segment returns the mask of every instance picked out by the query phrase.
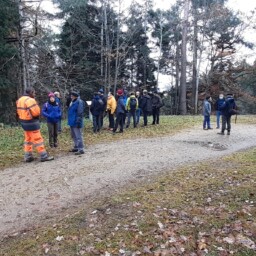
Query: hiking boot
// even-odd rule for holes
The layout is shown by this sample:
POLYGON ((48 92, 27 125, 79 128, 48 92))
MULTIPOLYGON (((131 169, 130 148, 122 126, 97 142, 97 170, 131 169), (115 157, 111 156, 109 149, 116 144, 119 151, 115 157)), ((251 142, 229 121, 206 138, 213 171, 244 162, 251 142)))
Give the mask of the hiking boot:
POLYGON ((27 163, 31 162, 35 160, 33 156, 32 156, 30 157, 29 157, 26 159, 25 160, 26 164, 27 163))
POLYGON ((212 130, 214 128, 209 127, 211 128, 208 128, 208 130, 212 130))
POLYGON ((45 158, 41 158, 41 162, 51 161, 55 159, 54 158, 53 156, 49 156, 45 158))
POLYGON ((224 132, 218 132, 220 133, 216 133, 219 135, 225 135, 224 132))
POLYGON ((73 152, 78 152, 78 149, 72 148, 74 149, 69 150, 69 152, 75 153, 73 152))
POLYGON ((228 130, 227 135, 230 135, 230 131, 229 132, 228 130))
POLYGON ((203 130, 208 130, 208 128, 203 128, 203 130))
POLYGON ((54 146, 56 148, 59 146, 55 143, 54 146))
POLYGON ((84 150, 80 150, 80 151, 75 152, 75 155, 80 155, 85 153, 84 150))

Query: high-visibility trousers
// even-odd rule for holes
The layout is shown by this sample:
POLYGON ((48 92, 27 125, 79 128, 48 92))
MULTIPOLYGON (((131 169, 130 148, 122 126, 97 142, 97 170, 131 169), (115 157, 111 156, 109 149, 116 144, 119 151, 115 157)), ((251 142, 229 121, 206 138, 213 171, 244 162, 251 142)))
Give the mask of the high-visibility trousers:
POLYGON ((41 157, 42 158, 47 157, 47 153, 44 145, 44 141, 41 134, 40 130, 36 130, 34 131, 24 131, 25 138, 24 143, 25 159, 26 159, 32 156, 33 148, 34 146, 41 157))

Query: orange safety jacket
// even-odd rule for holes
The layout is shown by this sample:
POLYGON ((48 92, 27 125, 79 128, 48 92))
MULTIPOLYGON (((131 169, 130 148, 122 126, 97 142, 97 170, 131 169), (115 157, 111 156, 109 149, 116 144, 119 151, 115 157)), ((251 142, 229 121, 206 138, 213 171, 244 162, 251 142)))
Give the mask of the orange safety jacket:
POLYGON ((30 131, 39 130, 40 128, 39 118, 40 114, 40 108, 37 103, 35 99, 29 96, 25 95, 23 96, 17 100, 16 104, 17 106, 17 113, 23 129, 26 131, 30 131))

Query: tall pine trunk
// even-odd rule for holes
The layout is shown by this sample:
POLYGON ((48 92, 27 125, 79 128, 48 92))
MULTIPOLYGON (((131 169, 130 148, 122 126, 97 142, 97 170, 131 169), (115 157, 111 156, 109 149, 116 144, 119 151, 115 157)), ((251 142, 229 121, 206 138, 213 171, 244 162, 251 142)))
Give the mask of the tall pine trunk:
POLYGON ((187 37, 188 25, 189 5, 189 0, 187 0, 185 1, 184 12, 184 17, 182 27, 182 39, 181 58, 181 69, 180 90, 180 94, 179 111, 181 115, 185 115, 187 113, 186 94, 186 73, 187 53, 187 37))

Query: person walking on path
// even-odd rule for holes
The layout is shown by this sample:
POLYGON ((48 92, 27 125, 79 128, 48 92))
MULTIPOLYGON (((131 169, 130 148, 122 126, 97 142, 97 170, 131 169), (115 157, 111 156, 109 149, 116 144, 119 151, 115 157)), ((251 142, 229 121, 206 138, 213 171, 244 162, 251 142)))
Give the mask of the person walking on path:
POLYGON ((109 120, 109 127, 108 129, 112 131, 113 131, 114 127, 114 114, 116 110, 117 104, 115 97, 112 94, 112 92, 109 92, 108 95, 107 105, 107 109, 109 120))
POLYGON ((140 121, 141 111, 140 104, 141 96, 139 91, 136 92, 136 96, 138 103, 138 108, 136 110, 136 127, 138 125, 140 121))
POLYGON ((232 93, 228 93, 225 100, 223 104, 220 108, 222 117, 222 125, 221 132, 217 134, 222 135, 224 135, 225 130, 227 130, 227 135, 230 135, 231 129, 231 116, 237 114, 237 110, 236 109, 237 107, 232 93))
POLYGON ((219 129, 220 127, 220 123, 221 111, 220 109, 224 102, 225 102, 224 95, 222 94, 220 94, 218 99, 215 104, 216 114, 216 121, 217 125, 216 129, 219 129))
MULTIPOLYGON (((56 102, 58 105, 62 113, 62 103, 60 95, 60 92, 56 91, 57 92, 54 92, 56 102)), ((61 133, 62 131, 62 129, 61 118, 62 120, 61 116, 58 122, 58 133, 61 133)))
POLYGON ((48 100, 44 105, 42 110, 42 114, 46 119, 47 117, 47 122, 49 137, 49 144, 51 148, 53 147, 57 147, 58 128, 58 124, 61 118, 61 110, 59 105, 57 101, 56 100, 55 96, 53 93, 49 93, 48 97, 49 99, 48 100))
POLYGON ((151 98, 148 94, 147 90, 143 90, 143 95, 141 99, 140 106, 143 112, 144 126, 147 126, 148 122, 148 116, 151 112, 152 114, 152 103, 151 98))
POLYGON ((211 104, 212 98, 209 96, 208 95, 204 101, 203 106, 203 117, 204 115, 203 128, 205 130, 212 129, 210 122, 211 108, 211 104))
POLYGON ((128 110, 128 118, 126 127, 127 129, 130 125, 131 116, 132 118, 133 116, 133 125, 135 129, 137 124, 136 121, 136 111, 138 107, 138 101, 136 97, 135 98, 135 93, 133 92, 131 92, 130 96, 127 100, 126 107, 127 112, 128 110))
POLYGON ((50 161, 54 159, 53 157, 48 155, 45 148, 43 139, 40 130, 39 115, 40 117, 40 108, 37 103, 35 99, 35 92, 34 88, 27 88, 23 96, 18 99, 16 103, 19 120, 24 131, 25 140, 24 141, 24 149, 25 153, 24 158, 25 162, 31 162, 34 160, 33 153, 33 146, 35 147, 39 154, 42 162, 46 161, 50 161))
POLYGON ((113 130, 113 134, 115 134, 117 130, 118 126, 120 126, 120 128, 119 132, 122 133, 123 133, 124 119, 126 108, 125 103, 124 105, 123 91, 124 90, 121 89, 117 90, 118 101, 117 102, 116 115, 115 126, 113 130))
POLYGON ((105 105, 99 94, 99 93, 96 92, 92 101, 92 103, 90 107, 90 110, 92 114, 93 118, 93 132, 95 133, 99 132, 102 126, 101 125, 101 115, 105 110, 105 105))
POLYGON ((152 103, 152 110, 153 120, 152 125, 159 124, 160 109, 163 105, 163 103, 161 97, 157 94, 157 90, 155 93, 154 91, 152 98, 151 97, 152 103))
POLYGON ((70 105, 68 109, 68 125, 70 126, 71 134, 72 140, 73 138, 74 145, 73 149, 70 150, 70 152, 75 152, 76 155, 84 154, 84 147, 82 129, 84 125, 84 113, 85 103, 80 99, 79 94, 78 92, 71 92, 71 101, 70 105))

